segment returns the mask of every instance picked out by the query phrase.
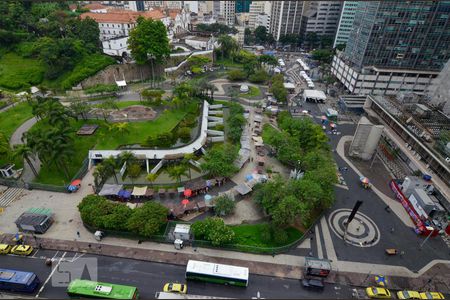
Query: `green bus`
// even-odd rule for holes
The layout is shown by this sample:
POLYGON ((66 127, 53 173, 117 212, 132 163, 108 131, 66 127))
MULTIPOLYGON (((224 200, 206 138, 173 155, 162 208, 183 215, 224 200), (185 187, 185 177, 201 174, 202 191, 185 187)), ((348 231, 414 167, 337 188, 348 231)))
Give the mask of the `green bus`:
POLYGON ((114 284, 98 282, 87 280, 76 279, 70 282, 67 291, 68 295, 72 297, 82 297, 84 298, 89 297, 93 298, 114 299, 138 299, 139 297, 138 289, 136 287, 114 284))
POLYGON ((228 265, 219 264, 201 261, 189 260, 187 265, 186 272, 186 279, 191 280, 196 280, 207 281, 215 283, 226 284, 245 287, 248 286, 249 273, 249 269, 245 267, 241 267, 228 265))

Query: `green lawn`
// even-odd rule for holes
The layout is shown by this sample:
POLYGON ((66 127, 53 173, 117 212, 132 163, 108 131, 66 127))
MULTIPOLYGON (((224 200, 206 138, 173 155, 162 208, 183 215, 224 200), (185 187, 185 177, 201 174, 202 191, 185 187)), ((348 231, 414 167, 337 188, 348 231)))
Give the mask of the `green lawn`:
POLYGON ((226 67, 238 68, 242 68, 243 66, 242 64, 235 62, 234 62, 230 59, 218 59, 215 61, 215 65, 222 65, 226 67))
POLYGON ((7 53, 0 57, 0 87, 10 90, 17 90, 29 88, 31 86, 41 83, 43 79, 45 71, 45 67, 39 60, 24 58, 14 53, 7 53))
MULTIPOLYGON (((141 122, 130 122, 128 128, 130 133, 121 134, 109 131, 106 123, 102 120, 72 121, 71 125, 75 142, 75 153, 72 159, 69 169, 70 175, 74 176, 80 168, 90 149, 99 149, 103 150, 116 149, 121 145, 139 144, 144 143, 148 136, 154 136, 160 133, 165 132, 172 131, 185 116, 189 112, 195 109, 195 102, 191 106, 185 109, 174 109, 164 111, 156 120, 141 122), (77 136, 76 131, 84 124, 97 124, 100 126, 93 136, 77 136)), ((68 184, 68 181, 64 175, 63 171, 54 167, 43 166, 40 171, 39 175, 35 180, 35 182, 58 185, 68 184)), ((39 121, 31 130, 49 126, 48 124, 39 121)))
POLYGON ((253 86, 249 86, 249 92, 247 93, 242 93, 241 92, 240 97, 247 98, 251 98, 259 96, 261 93, 259 89, 259 88, 253 86))
POLYGON ((265 224, 254 224, 250 225, 244 225, 230 226, 235 233, 235 240, 234 244, 243 245, 266 248, 273 247, 278 247, 282 246, 287 245, 297 240, 302 237, 302 233, 296 229, 292 227, 287 228, 286 231, 288 235, 288 241, 284 244, 278 244, 274 241, 263 241, 262 236, 262 232, 266 228, 265 224))

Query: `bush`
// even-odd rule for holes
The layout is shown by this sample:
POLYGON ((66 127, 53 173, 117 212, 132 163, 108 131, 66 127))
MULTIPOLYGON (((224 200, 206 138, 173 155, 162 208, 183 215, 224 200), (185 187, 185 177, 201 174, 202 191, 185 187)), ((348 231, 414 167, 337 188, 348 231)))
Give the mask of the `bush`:
POLYGON ((84 92, 87 94, 91 94, 107 92, 114 92, 119 91, 119 87, 115 84, 97 84, 97 85, 85 89, 84 92))
POLYGON ((269 75, 268 74, 265 70, 262 69, 255 72, 255 73, 249 76, 249 81, 253 83, 262 83, 269 79, 269 75))
POLYGON ((147 237, 158 233, 162 227, 166 224, 167 220, 168 209, 158 203, 152 202, 147 202, 141 207, 133 209, 129 208, 126 204, 113 202, 101 196, 95 195, 88 195, 82 200, 78 206, 81 218, 84 224, 98 229, 118 231, 130 231, 147 237))
POLYGON ((242 133, 243 127, 246 121, 243 115, 244 109, 240 104, 234 103, 229 103, 229 113, 226 121, 227 131, 227 138, 233 143, 239 143, 242 133))
POLYGON ((246 74, 241 70, 232 70, 228 71, 228 79, 232 81, 242 81, 246 79, 246 74))
POLYGON ((166 132, 168 133, 161 133, 155 136, 149 136, 145 142, 145 146, 150 147, 161 147, 166 148, 172 146, 176 141, 176 137, 170 132, 166 132))
POLYGON ((284 244, 286 243, 288 239, 288 235, 286 231, 285 230, 278 227, 272 227, 272 236, 274 241, 278 244, 284 244))
POLYGON ((261 230, 261 240, 265 243, 270 243, 272 240, 272 233, 271 228, 269 224, 263 224, 261 230))
POLYGON ((220 196, 215 199, 215 205, 214 210, 216 215, 218 216, 220 215, 225 216, 230 214, 234 211, 236 204, 229 196, 225 195, 224 196, 220 196))
POLYGON ((180 138, 182 142, 188 142, 191 138, 191 129, 187 127, 181 127, 177 130, 177 134, 179 138, 180 138))
POLYGON ((114 59, 108 56, 100 54, 94 54, 90 55, 86 55, 75 67, 70 73, 61 83, 61 89, 69 89, 88 77, 95 75, 99 71, 110 65, 115 63, 114 59))
POLYGON ((202 221, 198 221, 192 224, 191 228, 197 240, 198 239, 203 239, 209 241, 211 241, 213 246, 218 246, 231 243, 233 241, 235 234, 233 230, 224 223, 223 219, 215 217, 211 217, 213 218, 208 218, 202 221))

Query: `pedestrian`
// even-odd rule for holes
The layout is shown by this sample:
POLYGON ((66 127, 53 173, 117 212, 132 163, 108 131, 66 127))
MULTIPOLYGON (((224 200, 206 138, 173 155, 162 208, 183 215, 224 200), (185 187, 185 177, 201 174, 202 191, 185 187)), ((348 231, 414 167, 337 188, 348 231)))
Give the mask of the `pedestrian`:
POLYGON ((77 233, 78 238, 80 238, 80 232, 78 230, 77 233))
POLYGON ((388 204, 385 208, 386 211, 389 212, 390 212, 390 207, 388 204))
POLYGON ((391 228, 390 232, 393 233, 394 233, 394 227, 391 227, 391 228))
POLYGON ((90 249, 92 247, 91 244, 88 244, 88 248, 90 249))

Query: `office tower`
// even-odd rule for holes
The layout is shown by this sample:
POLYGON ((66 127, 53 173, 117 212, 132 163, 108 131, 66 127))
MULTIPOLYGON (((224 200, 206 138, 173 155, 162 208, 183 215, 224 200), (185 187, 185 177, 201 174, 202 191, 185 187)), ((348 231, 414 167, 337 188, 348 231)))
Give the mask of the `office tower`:
POLYGON ((235 1, 220 1, 219 5, 220 5, 219 9, 220 13, 219 12, 220 17, 224 19, 225 24, 230 26, 234 25, 235 21, 235 1))
POLYGON ((273 35, 276 40, 279 40, 280 36, 288 34, 296 34, 303 35, 304 33, 305 24, 306 20, 303 16, 304 7, 306 2, 304 1, 274 1, 272 3, 270 23, 270 31, 273 35))
POLYGON ((450 1, 365 1, 358 4, 356 11, 352 30, 348 39, 345 51, 340 53, 333 58, 332 72, 352 93, 363 94, 396 94, 400 92, 412 92, 423 93, 439 73, 450 56, 450 24, 449 20, 450 1))
POLYGON ((307 18, 306 23, 306 33, 313 32, 320 36, 326 35, 334 37, 336 33, 339 21, 339 18, 342 7, 342 1, 310 1, 307 9, 304 14, 307 18))
POLYGON ((341 13, 339 23, 336 34, 333 47, 342 44, 346 44, 351 31, 352 31, 354 18, 357 6, 358 6, 358 1, 345 1, 341 13))
POLYGON ((252 2, 251 0, 236 0, 235 3, 235 12, 238 13, 248 13, 249 11, 250 6, 252 2))
POLYGON ((267 1, 254 1, 250 4, 249 9, 249 22, 248 27, 252 29, 254 29, 258 27, 262 23, 264 19, 267 24, 262 26, 269 28, 270 22, 270 10, 271 2, 267 1), (262 17, 259 16, 264 16, 262 17))

